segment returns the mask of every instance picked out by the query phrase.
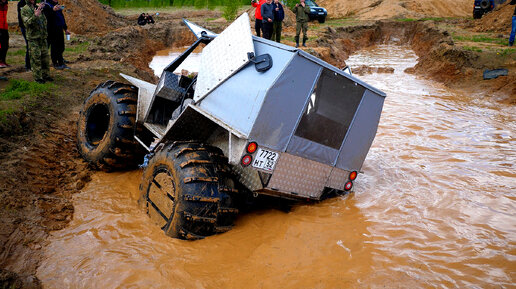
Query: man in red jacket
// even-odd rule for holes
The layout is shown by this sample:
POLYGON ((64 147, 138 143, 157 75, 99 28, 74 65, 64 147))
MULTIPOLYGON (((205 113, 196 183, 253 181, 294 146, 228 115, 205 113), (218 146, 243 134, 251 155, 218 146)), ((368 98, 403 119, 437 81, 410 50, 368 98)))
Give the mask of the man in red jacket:
POLYGON ((7 19, 8 1, 6 0, 0 0, 0 68, 8 67, 9 66, 6 62, 6 57, 7 51, 9 47, 9 36, 8 32, 7 19))
POLYGON ((263 19, 261 13, 261 6, 267 1, 265 0, 252 0, 251 3, 253 7, 256 7, 255 12, 255 28, 256 34, 259 38, 261 35, 260 31, 262 30, 262 21, 263 19))

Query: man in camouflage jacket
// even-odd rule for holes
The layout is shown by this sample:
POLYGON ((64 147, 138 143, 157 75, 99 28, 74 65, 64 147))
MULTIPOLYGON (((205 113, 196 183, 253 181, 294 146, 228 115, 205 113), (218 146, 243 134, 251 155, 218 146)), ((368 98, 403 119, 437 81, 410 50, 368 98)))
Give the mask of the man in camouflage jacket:
POLYGON ((28 0, 26 5, 21 9, 21 16, 25 26, 27 39, 29 47, 30 62, 35 82, 41 83, 54 80, 50 77, 49 66, 49 57, 47 41, 47 21, 43 13, 42 13, 45 3, 40 3, 36 5, 36 0, 28 0))
POLYGON ((308 5, 305 4, 305 0, 300 0, 300 3, 298 3, 291 9, 294 14, 296 15, 296 37, 295 35, 296 47, 300 46, 299 45, 299 38, 301 30, 303 31, 303 46, 306 47, 306 40, 308 39, 307 34, 308 25, 310 9, 308 5))

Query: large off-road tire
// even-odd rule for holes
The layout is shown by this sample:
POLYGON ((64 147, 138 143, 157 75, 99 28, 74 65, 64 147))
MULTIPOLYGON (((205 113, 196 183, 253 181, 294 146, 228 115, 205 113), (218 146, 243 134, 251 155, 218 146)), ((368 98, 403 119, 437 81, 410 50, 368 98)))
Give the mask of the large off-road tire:
POLYGON ((84 102, 78 121, 77 144, 79 152, 83 158, 98 169, 107 170, 130 168, 134 167, 140 161, 141 151, 134 138, 134 131, 136 118, 137 92, 136 88, 132 86, 112 81, 108 81, 101 84, 91 92, 89 96, 84 102))
POLYGON ((232 226, 235 218, 238 213, 238 209, 234 208, 232 194, 236 193, 228 168, 227 161, 219 148, 197 143, 182 143, 178 144, 169 144, 155 154, 150 160, 143 173, 143 178, 140 187, 140 197, 139 201, 154 222, 169 236, 182 239, 195 240, 218 233, 228 231, 232 226))
POLYGON ((473 18, 476 19, 480 19, 482 17, 483 13, 482 11, 474 11, 473 14, 473 18))

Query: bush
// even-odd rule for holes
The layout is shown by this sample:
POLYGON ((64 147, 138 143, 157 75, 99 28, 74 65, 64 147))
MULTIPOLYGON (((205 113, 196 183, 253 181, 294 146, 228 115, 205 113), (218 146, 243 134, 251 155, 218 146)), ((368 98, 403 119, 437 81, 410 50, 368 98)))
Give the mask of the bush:
POLYGON ((231 21, 232 21, 236 18, 238 11, 239 6, 240 8, 240 3, 237 1, 230 0, 226 0, 225 3, 224 11, 223 12, 223 16, 226 20, 231 21))

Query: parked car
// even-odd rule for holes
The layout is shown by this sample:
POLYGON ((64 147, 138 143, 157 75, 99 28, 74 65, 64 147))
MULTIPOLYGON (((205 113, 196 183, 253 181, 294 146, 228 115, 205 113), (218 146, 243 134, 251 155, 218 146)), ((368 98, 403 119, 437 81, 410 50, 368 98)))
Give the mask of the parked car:
POLYGON ((315 1, 310 0, 306 0, 305 3, 310 7, 310 11, 309 16, 310 20, 318 20, 320 24, 321 23, 324 23, 327 16, 327 11, 325 8, 321 7, 315 3, 315 1))
POLYGON ((476 19, 480 19, 484 14, 489 12, 493 10, 496 6, 501 4, 505 2, 507 0, 475 0, 474 3, 473 18, 476 19))

